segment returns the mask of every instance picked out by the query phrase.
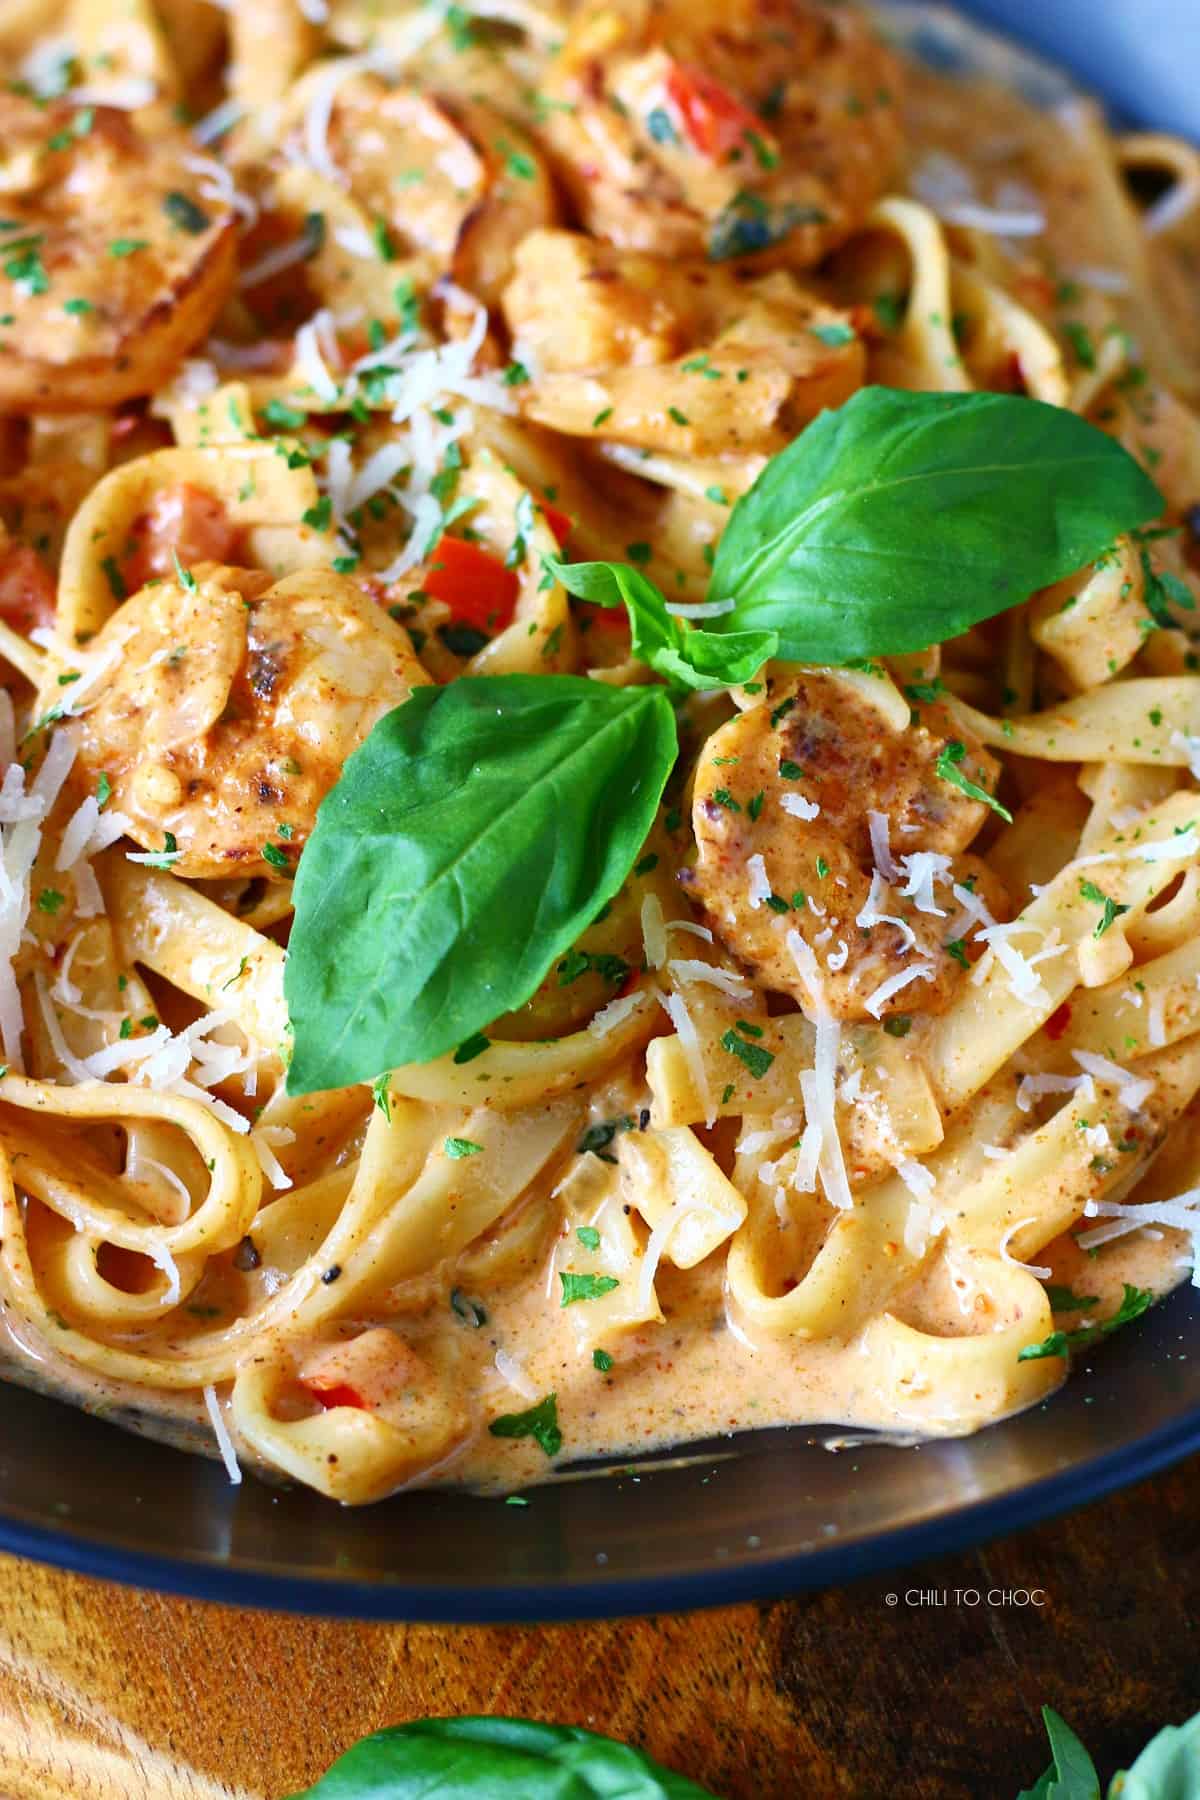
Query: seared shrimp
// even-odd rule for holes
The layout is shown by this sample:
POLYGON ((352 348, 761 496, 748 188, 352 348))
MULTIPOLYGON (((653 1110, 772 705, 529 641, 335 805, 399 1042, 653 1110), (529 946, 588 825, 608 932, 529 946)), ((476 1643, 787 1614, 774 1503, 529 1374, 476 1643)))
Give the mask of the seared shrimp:
POLYGON ((69 411, 112 406, 165 383, 194 342, 204 336, 232 287, 235 260, 233 215, 198 192, 199 177, 188 169, 189 140, 183 133, 156 122, 152 138, 139 132, 127 113, 106 107, 43 106, 8 93, 0 94, 0 184, 4 221, 0 242, 10 329, 0 329, 0 408, 69 411))
POLYGON ((590 0, 578 14, 542 87, 555 106, 541 130, 586 227, 617 244, 668 256, 705 255, 714 260, 748 257, 796 267, 811 266, 855 229, 889 181, 901 144, 897 64, 858 12, 829 0, 590 0))
MULTIPOLYGON (((521 130, 481 100, 387 84, 377 76, 363 74, 340 82, 335 92, 327 135, 327 153, 388 259, 414 260, 425 265, 426 281, 445 275, 492 305, 508 276, 513 248, 528 231, 553 222, 558 213, 554 191, 539 150, 521 130)), ((299 108, 324 76, 320 68, 295 87, 292 104, 299 108)))
POLYGON ((793 929, 813 951, 824 1005, 839 1019, 862 1020, 874 992, 890 977, 917 968, 921 973, 879 1007, 878 1015, 943 1009, 962 974, 963 946, 948 947, 953 917, 963 911, 949 884, 969 884, 988 907, 1003 906, 1004 896, 977 858, 961 858, 987 816, 987 807, 938 773, 938 761, 949 748, 952 766, 982 788, 994 789, 999 766, 938 704, 919 706, 917 722, 899 731, 870 700, 871 678, 812 672, 721 727, 705 744, 695 778, 693 825, 699 851, 698 865, 681 878, 706 909, 721 940, 764 984, 808 1004, 814 997, 787 942, 793 929), (869 814, 886 818, 894 869, 889 883, 877 882, 869 814), (949 860, 930 863, 920 852, 949 860))
POLYGON ((528 351, 539 374, 517 391, 524 414, 563 433, 604 438, 691 457, 781 449, 821 410, 842 404, 863 383, 866 353, 846 315, 805 293, 785 270, 746 280, 729 269, 693 264, 671 267, 641 252, 626 251, 563 229, 530 232, 516 253, 514 278, 503 294, 506 318, 520 351, 528 351))
POLYGON ((322 571, 294 574, 274 584, 262 572, 202 566, 179 580, 160 580, 129 599, 106 623, 90 647, 100 662, 113 661, 76 725, 80 763, 95 779, 107 774, 115 807, 130 817, 129 833, 148 850, 168 852, 168 866, 185 877, 276 875, 293 866, 312 828, 318 804, 376 721, 428 680, 405 631, 347 578, 322 571))

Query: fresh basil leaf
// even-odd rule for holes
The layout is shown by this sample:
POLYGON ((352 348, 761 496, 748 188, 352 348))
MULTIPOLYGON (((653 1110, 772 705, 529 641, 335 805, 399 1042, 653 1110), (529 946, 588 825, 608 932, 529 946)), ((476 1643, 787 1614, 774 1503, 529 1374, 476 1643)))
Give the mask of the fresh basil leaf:
POLYGON ((1158 1733, 1136 1759, 1129 1771, 1116 1775, 1110 1790, 1110 1800, 1200 1800, 1200 1713, 1179 1727, 1169 1726, 1158 1733))
POLYGON ((779 647, 775 630, 716 634, 690 626, 669 613, 665 598, 655 584, 639 570, 629 565, 603 562, 569 564, 547 557, 544 562, 548 571, 574 596, 604 607, 625 606, 631 626, 633 654, 672 683, 695 690, 729 687, 750 680, 779 647))
POLYGON ((300 859, 284 987, 295 1041, 287 1091, 302 1094, 372 1078, 381 1069, 431 1059, 467 1043, 496 1017, 521 1005, 622 884, 644 844, 677 750, 673 710, 665 690, 654 685, 617 688, 573 676, 505 675, 418 688, 407 702, 379 721, 320 806, 315 829, 300 859))
POLYGON ((1016 1800, 1101 1800, 1100 1779, 1091 1758, 1078 1738, 1052 1708, 1043 1705, 1042 1714, 1053 1757, 1052 1766, 1044 1772, 1032 1790, 1023 1790, 1016 1800))
POLYGON ((502 1718, 465 1717, 423 1720, 374 1733, 352 1748, 311 1788, 291 1800, 714 1800, 711 1795, 684 1777, 664 1769, 639 1750, 577 1727, 549 1725, 502 1718))
POLYGON ((734 508, 717 549, 709 592, 713 600, 734 599, 736 609, 713 622, 715 633, 775 630, 782 658, 830 664, 913 651, 954 636, 1090 563, 1118 536, 1162 514, 1165 502, 1152 481, 1116 441, 1068 410, 1014 395, 915 393, 869 386, 837 410, 824 413, 770 463, 734 508))

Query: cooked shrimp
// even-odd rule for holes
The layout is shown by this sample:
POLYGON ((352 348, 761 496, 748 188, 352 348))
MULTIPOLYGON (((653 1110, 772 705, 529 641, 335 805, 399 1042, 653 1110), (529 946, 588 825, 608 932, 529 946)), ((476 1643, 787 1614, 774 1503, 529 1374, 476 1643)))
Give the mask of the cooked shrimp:
POLYGON ((785 690, 729 721, 707 741, 697 768, 693 808, 699 863, 681 879, 705 907, 721 940, 762 982, 807 1004, 813 998, 786 940, 793 929, 815 954, 824 1004, 840 1019, 864 1019, 872 995, 889 976, 920 970, 878 1013, 941 1010, 962 975, 963 946, 948 947, 954 917, 962 911, 949 883, 969 884, 989 909, 1004 906, 1004 896, 977 858, 961 857, 987 817, 987 807, 938 773, 939 757, 957 741, 965 752, 952 766, 991 792, 999 766, 937 703, 919 706, 917 722, 899 731, 870 699, 871 680, 810 671, 785 690), (890 884, 876 881, 869 813, 886 818, 896 871, 890 884))
MULTIPOLYGON (((553 187, 538 147, 518 127, 480 99, 389 85, 378 76, 363 74, 340 81, 333 97, 324 151, 372 230, 385 261, 417 259, 429 280, 445 274, 491 305, 508 276, 512 250, 528 230, 554 222, 558 212, 553 187)), ((298 122, 303 124, 305 100, 328 75, 319 68, 293 89, 298 122)))
POLYGON ((530 232, 516 253, 514 278, 504 294, 505 316, 518 345, 541 373, 517 391, 525 415, 570 435, 593 435, 681 455, 700 456, 783 448, 820 410, 842 404, 863 383, 866 353, 847 316, 804 292, 789 273, 777 270, 748 281, 729 269, 693 264, 671 267, 642 252, 625 251, 565 230, 530 232))
POLYGON ((95 657, 114 666, 90 695, 77 726, 80 764, 96 779, 107 774, 114 806, 130 817, 130 834, 149 851, 178 851, 170 866, 182 876, 271 875, 293 866, 313 826, 318 804, 376 721, 428 680, 404 630, 347 578, 324 572, 294 574, 276 583, 260 572, 213 567, 149 585, 119 608, 92 642, 95 657))
POLYGON ((232 214, 198 194, 198 177, 186 167, 191 145, 183 133, 156 122, 153 136, 141 134, 126 113, 107 107, 43 106, 9 93, 0 94, 0 187, 5 225, 0 233, 0 264, 7 279, 3 310, 13 331, 0 331, 0 404, 7 409, 70 411, 111 406, 165 383, 187 351, 207 331, 233 285, 235 249, 232 214))
POLYGON ((541 133, 588 229, 620 245, 666 256, 706 255, 713 260, 748 257, 796 267, 811 266, 853 230, 888 183, 901 143, 897 65, 858 12, 827 0, 619 0, 591 0, 578 15, 542 87, 553 103, 541 133))

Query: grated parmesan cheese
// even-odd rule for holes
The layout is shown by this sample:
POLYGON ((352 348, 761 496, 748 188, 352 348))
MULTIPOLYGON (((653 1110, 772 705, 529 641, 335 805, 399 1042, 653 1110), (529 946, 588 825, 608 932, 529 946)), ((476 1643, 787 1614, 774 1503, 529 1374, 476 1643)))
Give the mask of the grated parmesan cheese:
POLYGON ((764 858, 760 853, 749 857, 746 866, 748 877, 748 894, 749 904, 752 910, 758 910, 773 892, 771 885, 766 873, 764 858))
POLYGON ((203 1389, 206 1408, 231 1485, 239 1485, 243 1479, 231 1436, 227 1426, 213 1385, 207 1383, 203 1389))
POLYGON ((926 961, 909 967, 887 978, 866 1000, 866 1008, 876 1019, 880 1018, 884 1007, 896 994, 915 980, 932 981, 935 975, 934 964, 926 961))
POLYGON ((875 870, 884 882, 892 882, 897 878, 899 871, 890 850, 890 821, 884 813, 877 811, 868 811, 867 815, 871 848, 875 870))
POLYGON ((663 967, 668 955, 667 936, 661 903, 655 894, 646 894, 642 901, 640 919, 647 964, 650 968, 659 969, 663 967))
POLYGON ((692 1080, 704 1109, 706 1125, 711 1127, 716 1117, 716 1107, 708 1080, 698 1033, 685 1002, 679 993, 667 995, 659 994, 659 999, 675 1028, 692 1080))
POLYGON ((1131 1112, 1139 1112, 1156 1088, 1152 1079, 1138 1077, 1097 1053, 1076 1049, 1072 1053, 1075 1060, 1091 1077, 1118 1087, 1121 1104, 1131 1112))
POLYGON ((800 794, 786 793, 781 796, 780 804, 785 812, 804 821, 810 822, 819 816, 821 810, 820 805, 800 794))
POLYGON ((744 1000, 752 996, 753 988, 733 972, 697 959, 674 959, 666 964, 669 975, 681 982, 701 982, 714 986, 734 998, 744 1000))

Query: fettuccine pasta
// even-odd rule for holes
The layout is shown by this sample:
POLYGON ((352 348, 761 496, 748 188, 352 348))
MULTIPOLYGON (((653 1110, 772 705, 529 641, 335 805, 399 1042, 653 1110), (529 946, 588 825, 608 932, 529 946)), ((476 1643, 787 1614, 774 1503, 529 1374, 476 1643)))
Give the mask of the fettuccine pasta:
MULTIPOLYGON (((271 0, 23 0, 0 32, 12 79, 0 99, 0 1361, 6 1374, 126 1424, 355 1504, 421 1481, 510 1489, 582 1458, 632 1454, 768 1424, 826 1423, 924 1436, 968 1433, 1048 1396, 1081 1350, 1189 1275, 1200 1223, 1200 151, 1160 135, 1113 136, 1089 100, 1040 111, 1005 88, 930 74, 864 15, 830 0, 741 0, 733 9, 620 0, 271 0), (1013 605, 909 651, 806 662, 767 650, 730 677, 671 686, 681 752, 645 835, 567 949, 542 958, 521 1004, 339 1085, 288 1080, 301 1046, 299 938, 308 844, 336 827, 345 764, 473 682, 580 677, 625 720, 664 674, 618 602, 575 593, 568 563, 616 564, 657 584, 686 656, 735 604, 708 586, 723 530, 773 459, 870 388, 916 395, 1013 395, 1069 412, 1121 444, 1160 491, 1164 510, 1013 605)), ((430 979, 471 952, 469 869, 429 934, 430 979)), ((408 901, 371 917, 383 970, 408 901)), ((513 923, 512 962, 536 955, 513 923)))

